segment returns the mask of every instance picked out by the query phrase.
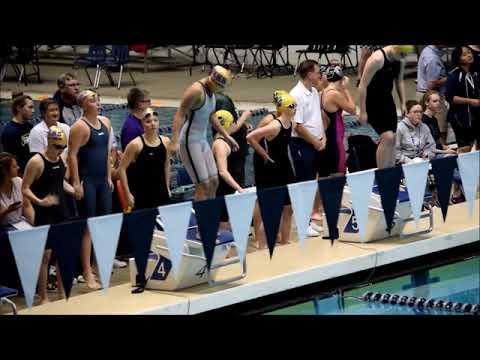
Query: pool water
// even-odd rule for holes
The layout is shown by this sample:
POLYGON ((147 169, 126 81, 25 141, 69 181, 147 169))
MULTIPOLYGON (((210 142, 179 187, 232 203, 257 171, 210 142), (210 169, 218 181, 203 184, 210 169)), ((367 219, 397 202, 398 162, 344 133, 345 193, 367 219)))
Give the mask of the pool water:
MULTIPOLYGON (((116 105, 110 104, 102 104, 102 115, 107 116, 111 121, 115 135, 118 140, 123 123, 128 114, 128 110, 126 104, 120 104, 116 105)), ((363 135, 370 136, 374 141, 378 140, 378 136, 370 125, 361 125, 356 121, 356 117, 352 116, 345 116, 345 145, 347 149, 346 139, 350 135, 363 135)), ((160 125, 160 132, 162 135, 171 136, 173 118, 177 108, 171 107, 156 108, 159 115, 160 125)), ((249 154, 246 161, 245 182, 245 186, 254 186, 253 157, 254 148, 249 148, 249 154)), ((8 103, 0 103, 0 135, 3 127, 12 117, 8 103)), ((181 165, 178 159, 174 159, 172 170, 172 179, 171 183, 173 188, 177 187, 176 176, 176 171, 181 165)), ((39 109, 39 101, 34 101, 35 111, 33 120, 31 121, 34 125, 41 121, 39 109)), ((262 115, 252 117, 251 122, 255 127, 261 119, 262 115)), ((210 130, 208 135, 211 143, 212 136, 210 130)))
POLYGON ((274 315, 436 315, 462 315, 462 313, 452 312, 444 310, 418 309, 414 307, 366 302, 356 299, 368 291, 409 296, 422 297, 428 299, 441 299, 447 301, 475 304, 480 304, 480 256, 470 259, 404 276, 355 289, 344 291, 343 296, 335 295, 312 299, 303 303, 281 309, 268 313, 274 315))

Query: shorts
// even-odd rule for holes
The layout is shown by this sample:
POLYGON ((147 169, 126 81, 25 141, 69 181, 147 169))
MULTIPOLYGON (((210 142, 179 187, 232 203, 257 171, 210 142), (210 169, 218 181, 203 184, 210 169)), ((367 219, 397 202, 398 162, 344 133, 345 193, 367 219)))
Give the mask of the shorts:
POLYGON ((480 142, 480 136, 479 129, 475 127, 460 127, 457 123, 451 122, 452 129, 455 135, 457 145, 459 148, 467 146, 472 146, 476 140, 477 143, 477 147, 480 142))
POLYGON ((290 144, 290 151, 295 171, 295 178, 297 182, 315 180, 321 171, 321 152, 317 151, 311 144, 300 138, 292 138, 290 144))
POLYGON ((180 158, 186 170, 195 185, 206 181, 210 178, 219 176, 211 148, 207 141, 204 140, 199 142, 184 144, 180 144, 180 158))
POLYGON ((77 202, 78 206, 79 216, 82 218, 86 218, 110 214, 112 210, 112 190, 106 180, 100 181, 95 181, 86 177, 83 181, 83 187, 84 195, 83 199, 77 202))
POLYGON ((368 122, 377 133, 380 137, 384 132, 393 131, 391 132, 396 133, 398 122, 396 107, 392 97, 391 101, 378 99, 377 104, 369 107, 367 103, 367 108, 368 122), (383 103, 382 108, 378 105, 383 103))

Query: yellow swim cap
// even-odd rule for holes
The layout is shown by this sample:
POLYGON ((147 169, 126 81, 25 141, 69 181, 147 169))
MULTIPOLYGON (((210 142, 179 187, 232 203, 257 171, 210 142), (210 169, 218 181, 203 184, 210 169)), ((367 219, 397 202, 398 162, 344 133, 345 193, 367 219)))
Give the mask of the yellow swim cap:
POLYGON ((65 147, 67 146, 67 140, 65 132, 59 127, 57 126, 51 126, 48 133, 47 137, 48 141, 48 145, 57 145, 65 147))
POLYGON ((284 95, 288 95, 289 93, 287 91, 283 90, 275 90, 273 93, 273 102, 277 107, 280 100, 280 96, 284 95))
POLYGON ((393 45, 396 49, 403 53, 407 53, 405 54, 411 53, 415 51, 415 49, 413 45, 393 45))
POLYGON ((218 65, 213 68, 211 74, 210 72, 209 78, 218 86, 222 89, 231 84, 233 77, 231 71, 228 70, 221 66, 218 65))
POLYGON ((219 110, 215 112, 214 117, 219 121, 221 125, 224 129, 228 129, 232 124, 234 122, 234 118, 232 114, 228 111, 224 110, 219 110))
POLYGON ((277 108, 277 112, 280 114, 288 108, 291 107, 296 108, 296 101, 294 97, 287 93, 287 94, 281 93, 283 94, 278 95, 275 104, 277 108))

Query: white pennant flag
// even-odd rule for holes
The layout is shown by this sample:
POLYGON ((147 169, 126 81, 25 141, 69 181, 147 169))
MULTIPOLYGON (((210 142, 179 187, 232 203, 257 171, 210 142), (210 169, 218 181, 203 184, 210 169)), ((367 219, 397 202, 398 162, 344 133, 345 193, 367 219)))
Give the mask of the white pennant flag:
POLYGON ((469 211, 471 217, 473 216, 473 212, 475 199, 479 183, 480 171, 479 167, 480 157, 480 152, 478 151, 462 154, 457 157, 457 161, 462 183, 463 188, 469 211))
POLYGON ((169 205, 158 207, 159 214, 162 220, 166 237, 167 244, 173 269, 173 275, 178 279, 182 258, 183 249, 192 212, 192 201, 169 205))
POLYGON ((402 166, 405 177, 406 186, 408 191, 409 200, 411 208, 415 221, 416 227, 418 227, 418 223, 421 215, 421 211, 424 200, 426 186, 427 182, 428 174, 430 163, 429 161, 422 161, 417 163, 403 164, 402 166))
POLYGON ((112 269, 121 229, 123 218, 123 213, 114 214, 89 218, 87 220, 95 252, 100 278, 104 292, 106 292, 109 286, 112 269))
POLYGON ((371 194, 375 176, 375 169, 370 169, 368 170, 347 174, 346 180, 349 187, 352 204, 358 224, 360 236, 362 240, 366 241, 366 232, 368 220, 368 212, 371 194))
POLYGON ((36 289, 40 268, 42 261, 50 225, 45 225, 26 230, 10 231, 8 234, 9 239, 14 256, 28 308, 32 307, 34 297, 36 289))
POLYGON ((316 180, 290 184, 287 185, 290 197, 296 225, 299 243, 302 248, 304 247, 304 242, 309 224, 316 192, 318 188, 318 184, 316 180))
POLYGON ((257 196, 256 192, 245 192, 241 193, 238 193, 225 196, 225 200, 234 239, 236 246, 239 259, 243 263, 246 253, 250 228, 257 196))

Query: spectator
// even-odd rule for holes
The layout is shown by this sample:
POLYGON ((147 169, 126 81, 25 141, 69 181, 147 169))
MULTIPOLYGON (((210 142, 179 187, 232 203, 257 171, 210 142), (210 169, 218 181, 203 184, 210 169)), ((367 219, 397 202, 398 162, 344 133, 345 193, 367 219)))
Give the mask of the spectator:
MULTIPOLYGON (((33 205, 35 212, 35 226, 51 224, 57 224, 63 222, 67 217, 65 193, 73 194, 73 189, 71 185, 66 182, 66 167, 60 155, 67 146, 67 140, 66 135, 58 126, 53 126, 49 128, 48 139, 48 145, 45 150, 34 155, 27 164, 22 186, 22 190, 24 197, 30 200, 33 205)), ((38 283, 38 291, 40 298, 40 305, 49 302, 47 291, 49 263, 52 255, 52 244, 47 240, 44 255, 42 261, 38 283)), ((63 298, 64 296, 59 267, 57 262, 56 266, 57 276, 57 286, 59 298, 63 298)))
MULTIPOLYGON (((66 124, 59 122, 60 112, 57 102, 51 98, 47 98, 40 102, 40 110, 42 121, 33 128, 30 133, 29 148, 31 153, 38 153, 44 151, 48 145, 48 138, 49 128, 52 126, 57 126, 62 129, 68 139, 70 131, 70 127, 66 124)), ((67 151, 65 148, 63 155, 66 156, 67 151)))
POLYGON ((439 94, 436 90, 427 90, 424 95, 421 104, 424 110, 422 122, 428 126, 436 145, 434 152, 436 154, 452 155, 458 153, 453 149, 452 149, 447 146, 442 144, 440 140, 440 131, 437 120, 436 116, 440 110, 442 100, 439 94))
POLYGON ((462 46, 454 49, 452 53, 452 61, 455 67, 448 75, 446 90, 446 98, 449 103, 450 107, 448 112, 447 119, 450 123, 455 134, 459 153, 470 152, 475 141, 478 149, 480 138, 480 92, 479 73, 471 71, 474 61, 472 52, 468 46, 462 46))
POLYGON ((357 75, 358 77, 356 86, 358 87, 367 61, 373 53, 374 52, 382 48, 384 46, 380 45, 361 45, 359 46, 360 50, 360 55, 358 61, 358 70, 357 75))
POLYGON ((18 175, 18 166, 15 157, 11 154, 4 152, 0 154, 0 226, 9 230, 14 230, 18 227, 30 227, 34 222, 34 212, 31 204, 27 199, 23 199, 22 192, 22 179, 18 175))
MULTIPOLYGON (((320 152, 324 150, 326 145, 326 137, 321 113, 319 95, 317 90, 314 86, 318 84, 322 78, 319 64, 313 60, 305 60, 299 65, 298 70, 300 78, 297 84, 289 93, 295 98, 297 105, 297 109, 295 113, 290 146, 292 158, 296 176, 296 181, 306 181, 316 179, 319 174, 322 165, 320 152)), ((320 209, 321 203, 320 198, 317 192, 312 211, 312 220, 321 221, 321 213, 320 209)), ((307 231, 308 236, 320 236, 321 227, 314 228, 311 223, 307 231)))
MULTIPOLYGON (((75 197, 78 202, 80 216, 86 218, 109 214, 112 206, 112 194, 113 186, 111 176, 111 165, 109 159, 110 148, 109 136, 111 129, 110 120, 103 116, 99 116, 100 104, 98 95, 94 91, 86 90, 79 94, 77 101, 84 111, 84 115, 74 123, 69 141, 68 156, 68 164, 75 197)), ((94 275, 91 264, 91 249, 92 243, 90 234, 86 230, 82 245, 81 256, 83 272, 83 276, 89 288, 94 289, 99 289, 100 285, 94 275)))
POLYGON ((412 45, 390 45, 374 52, 367 62, 361 80, 359 87, 360 111, 359 122, 364 124, 368 121, 380 137, 380 142, 378 146, 376 155, 378 168, 394 167, 395 163, 395 135, 398 121, 397 110, 392 93, 394 83, 398 94, 403 116, 406 112, 405 107, 405 91, 403 78, 406 56, 415 49, 412 45))
POLYGON ((53 98, 57 103, 59 107, 59 122, 67 124, 68 126, 72 126, 75 121, 82 116, 82 109, 77 103, 76 99, 80 91, 80 84, 75 75, 68 73, 64 73, 58 77, 57 82, 58 89, 53 96, 53 98))
POLYGON ((468 45, 470 49, 472 52, 474 58, 473 71, 478 73, 480 77, 480 45, 468 45))
POLYGON ((127 96, 127 105, 130 112, 122 126, 121 135, 121 145, 124 152, 129 143, 138 136, 142 135, 144 130, 141 122, 145 114, 146 109, 150 106, 151 101, 148 91, 137 88, 131 88, 127 96))
POLYGON ((406 104, 406 109, 407 111, 406 118, 399 122, 397 130, 395 150, 396 150, 396 158, 397 164, 406 164, 417 161, 432 159, 434 156, 435 142, 427 125, 423 124, 421 120, 423 112, 422 107, 416 100, 409 100, 406 104))
POLYGON ((140 209, 151 208, 165 205, 170 203, 170 152, 169 147, 170 143, 170 139, 164 136, 158 135, 159 123, 158 114, 152 109, 147 109, 144 117, 142 123, 144 130, 144 134, 139 136, 129 143, 126 149, 120 165, 119 171, 120 179, 125 190, 128 203, 130 208, 140 209))
POLYGON ((21 95, 13 99, 11 109, 13 116, 12 120, 5 125, 1 138, 3 150, 15 156, 18 162, 20 175, 22 174, 26 164, 30 157, 29 144, 28 146, 29 140, 30 132, 33 127, 29 120, 32 118, 34 111, 34 105, 31 97, 26 95, 21 95))
POLYGON ((447 73, 445 65, 442 59, 444 45, 429 45, 423 49, 418 60, 417 75, 417 100, 421 101, 427 90, 437 90, 440 96, 440 101, 439 108, 436 114, 438 125, 440 132, 440 141, 442 145, 445 145, 447 136, 448 126, 446 119, 448 109, 445 100, 445 94, 447 77, 447 73))

